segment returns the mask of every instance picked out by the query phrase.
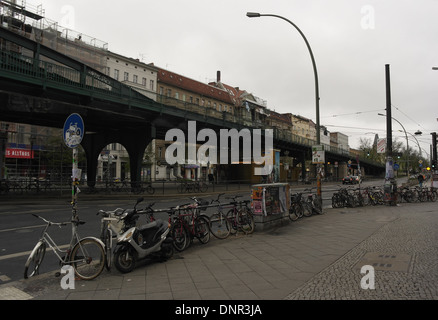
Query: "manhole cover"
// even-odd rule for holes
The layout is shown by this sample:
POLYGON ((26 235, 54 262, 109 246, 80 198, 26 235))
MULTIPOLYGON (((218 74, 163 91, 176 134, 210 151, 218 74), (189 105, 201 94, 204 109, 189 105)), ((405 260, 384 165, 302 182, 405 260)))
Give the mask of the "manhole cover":
POLYGON ((370 252, 365 254, 363 258, 355 265, 355 269, 359 269, 366 265, 372 266, 375 270, 388 271, 407 272, 408 270, 411 259, 411 255, 407 254, 395 253, 384 253, 370 252))

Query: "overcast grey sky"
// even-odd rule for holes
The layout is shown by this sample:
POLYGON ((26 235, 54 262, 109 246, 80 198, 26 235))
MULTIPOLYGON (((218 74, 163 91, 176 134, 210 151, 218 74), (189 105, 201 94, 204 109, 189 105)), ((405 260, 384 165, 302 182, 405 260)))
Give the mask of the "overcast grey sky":
MULTIPOLYGON (((319 76, 321 124, 327 126, 329 130, 343 132, 349 136, 351 147, 358 147, 359 137, 373 139, 373 133, 386 137, 386 119, 376 114, 385 111, 386 104, 385 87, 385 64, 389 64, 391 69, 392 116, 401 122, 410 134, 420 129, 424 135, 418 138, 424 151, 430 152, 431 132, 438 131, 438 72, 431 69, 438 64, 438 0, 231 0, 218 0, 103 1, 27 0, 28 4, 44 6, 46 18, 108 43, 111 51, 163 67, 199 81, 208 82, 215 79, 217 70, 221 71, 223 82, 246 90, 267 101, 268 107, 278 112, 298 114, 315 120, 314 76, 309 53, 301 36, 291 25, 280 19, 271 17, 249 18, 245 16, 248 11, 280 15, 294 22, 306 36, 314 53, 319 76)), ((394 136, 405 144, 406 139, 401 126, 393 121, 394 136)), ((411 140, 409 145, 418 150, 415 140, 411 140)))

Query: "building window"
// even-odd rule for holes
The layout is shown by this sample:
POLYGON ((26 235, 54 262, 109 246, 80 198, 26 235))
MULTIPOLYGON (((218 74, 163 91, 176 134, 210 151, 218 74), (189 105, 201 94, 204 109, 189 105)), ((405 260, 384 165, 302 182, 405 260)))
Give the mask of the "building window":
POLYGON ((128 72, 124 72, 124 80, 127 81, 129 80, 129 73, 128 72))
POLYGON ((142 80, 142 84, 145 88, 146 86, 147 79, 143 77, 142 80))
POLYGON ((134 83, 138 83, 138 76, 137 75, 133 75, 133 81, 134 83))
POLYGON ((167 93, 167 97, 171 97, 171 89, 167 89, 166 91, 167 93))
POLYGON ((162 95, 164 94, 164 88, 162 87, 160 87, 159 94, 162 95))
POLYGON ((175 92, 175 99, 179 99, 179 93, 177 92, 175 92))
POLYGON ((119 70, 118 69, 114 69, 114 79, 119 80, 119 70))
POLYGON ((154 80, 150 80, 150 89, 153 90, 154 90, 154 80))
POLYGON ((196 104, 199 105, 199 98, 196 98, 196 104))

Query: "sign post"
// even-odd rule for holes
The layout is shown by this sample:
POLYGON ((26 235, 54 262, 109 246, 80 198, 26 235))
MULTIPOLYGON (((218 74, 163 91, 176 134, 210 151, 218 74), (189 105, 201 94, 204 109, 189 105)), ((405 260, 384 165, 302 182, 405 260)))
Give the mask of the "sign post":
POLYGON ((76 218, 76 209, 77 193, 80 192, 78 186, 81 174, 81 170, 78 169, 78 147, 82 140, 85 130, 83 121, 80 115, 76 113, 72 113, 66 120, 64 124, 63 135, 64 141, 67 146, 72 149, 72 203, 73 217, 76 218))
POLYGON ((316 164, 317 176, 317 195, 320 202, 322 209, 322 196, 321 181, 322 171, 321 164, 325 164, 325 156, 324 145, 315 145, 313 146, 312 147, 312 164, 316 164))

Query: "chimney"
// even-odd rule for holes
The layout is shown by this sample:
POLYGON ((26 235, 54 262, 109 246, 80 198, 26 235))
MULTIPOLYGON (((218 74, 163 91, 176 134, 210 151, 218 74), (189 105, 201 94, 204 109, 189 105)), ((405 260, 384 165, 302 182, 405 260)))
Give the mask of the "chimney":
POLYGON ((219 71, 217 71, 217 83, 221 82, 221 72, 219 71))

